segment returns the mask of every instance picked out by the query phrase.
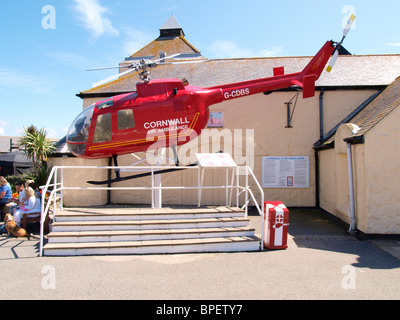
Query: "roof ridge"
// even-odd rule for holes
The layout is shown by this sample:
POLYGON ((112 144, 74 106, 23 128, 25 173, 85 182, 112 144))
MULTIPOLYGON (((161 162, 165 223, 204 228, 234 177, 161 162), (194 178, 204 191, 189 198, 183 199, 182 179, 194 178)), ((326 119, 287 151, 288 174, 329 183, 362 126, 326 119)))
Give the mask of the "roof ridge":
POLYGON ((201 53, 198 49, 193 46, 184 36, 180 36, 181 40, 185 42, 189 47, 197 53, 201 53))

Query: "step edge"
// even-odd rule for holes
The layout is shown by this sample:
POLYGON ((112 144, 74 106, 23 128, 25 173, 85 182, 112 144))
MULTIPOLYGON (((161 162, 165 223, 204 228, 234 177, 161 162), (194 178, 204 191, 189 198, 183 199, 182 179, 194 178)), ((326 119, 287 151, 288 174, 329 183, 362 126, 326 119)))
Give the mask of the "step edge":
POLYGON ((115 242, 102 242, 80 243, 48 243, 42 248, 45 250, 62 250, 71 249, 75 250, 88 249, 121 248, 145 247, 168 246, 193 245, 201 245, 221 243, 229 244, 238 243, 259 242, 262 240, 256 236, 244 236, 242 237, 211 238, 191 239, 158 240, 137 241, 115 242))
POLYGON ((84 225, 88 226, 92 225, 97 226, 95 225, 100 225, 135 224, 179 224, 190 223, 221 222, 244 221, 250 221, 249 217, 220 217, 218 218, 210 218, 198 219, 194 218, 190 219, 173 219, 151 220, 109 220, 79 221, 54 221, 52 226, 69 226, 80 225, 78 226, 84 225))
POLYGON ((255 232, 255 228, 249 227, 213 227, 209 228, 199 228, 177 229, 155 229, 125 230, 108 230, 102 231, 103 230, 86 231, 60 231, 52 232, 47 235, 48 238, 69 237, 78 237, 101 236, 110 236, 117 235, 115 236, 132 235, 139 235, 166 234, 179 234, 202 233, 229 232, 255 232))
MULTIPOLYGON (((162 215, 185 214, 215 214, 222 213, 226 214, 239 213, 245 213, 245 210, 238 208, 233 208, 225 207, 225 209, 221 209, 219 207, 215 208, 211 208, 189 209, 178 209, 164 208, 167 210, 157 211, 159 209, 137 209, 138 212, 124 212, 122 211, 135 210, 131 208, 124 208, 120 209, 116 208, 112 208, 108 209, 118 211, 117 213, 103 212, 94 212, 90 213, 80 212, 69 212, 67 208, 67 210, 58 211, 57 214, 59 216, 74 216, 72 217, 81 216, 104 216, 127 215, 162 215)), ((107 208, 103 209, 107 211, 107 208)))

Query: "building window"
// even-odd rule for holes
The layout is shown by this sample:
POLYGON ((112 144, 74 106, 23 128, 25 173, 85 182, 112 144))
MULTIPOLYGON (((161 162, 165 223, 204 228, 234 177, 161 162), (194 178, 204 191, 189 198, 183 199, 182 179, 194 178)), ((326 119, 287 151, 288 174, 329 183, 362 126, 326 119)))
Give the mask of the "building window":
POLYGON ((122 130, 134 128, 135 126, 133 111, 131 109, 127 109, 125 110, 119 110, 118 113, 118 130, 122 130))
POLYGON ((97 117, 96 126, 93 139, 93 143, 99 143, 104 142, 111 141, 112 134, 111 131, 111 113, 107 113, 107 114, 100 115, 97 117))

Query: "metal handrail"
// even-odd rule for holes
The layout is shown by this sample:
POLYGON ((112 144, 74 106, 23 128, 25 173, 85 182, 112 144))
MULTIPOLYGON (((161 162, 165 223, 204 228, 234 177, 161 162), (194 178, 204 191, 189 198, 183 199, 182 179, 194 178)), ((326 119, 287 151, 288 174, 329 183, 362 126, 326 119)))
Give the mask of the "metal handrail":
POLYGON ((258 204, 253 193, 249 187, 248 185, 248 181, 247 180, 247 185, 246 187, 262 219, 261 220, 261 251, 265 250, 264 249, 264 245, 263 241, 265 232, 264 223, 265 217, 264 196, 264 192, 261 186, 253 172, 250 167, 247 166, 246 169, 247 177, 250 174, 260 193, 261 197, 261 203, 259 206, 258 204))
MULTIPOLYGON (((200 185, 200 180, 198 186, 171 186, 167 187, 163 186, 155 186, 154 180, 157 170, 170 169, 178 170, 187 169, 198 169, 201 167, 183 167, 153 166, 155 167, 120 166, 116 167, 112 166, 54 166, 51 171, 45 186, 41 186, 42 192, 42 202, 40 236, 40 247, 39 245, 40 257, 43 253, 44 226, 45 220, 52 203, 53 207, 53 219, 56 220, 57 206, 57 196, 60 196, 60 208, 63 209, 63 190, 146 190, 151 191, 152 205, 154 209, 154 194, 156 190, 185 190, 218 189, 227 189, 227 203, 228 201, 228 190, 232 190, 236 189, 237 207, 239 202, 239 189, 246 193, 245 201, 246 215, 250 199, 252 200, 262 218, 262 240, 264 237, 264 192, 250 167, 237 167, 236 176, 237 181, 235 186, 232 177, 232 185, 228 185, 228 178, 226 185, 218 186, 204 186, 200 185), (64 187, 64 169, 84 169, 107 170, 111 169, 144 171, 151 172, 151 187, 64 187), (249 185, 249 176, 250 176, 261 194, 261 208, 259 205, 249 185), (240 186, 239 169, 244 168, 246 173, 246 179, 245 186, 240 186), (45 207, 46 194, 49 192, 49 188, 52 188, 46 205, 45 207), (60 182, 57 181, 59 172, 61 172, 60 178, 60 182)), ((263 250, 263 242, 261 239, 261 250, 263 250)))

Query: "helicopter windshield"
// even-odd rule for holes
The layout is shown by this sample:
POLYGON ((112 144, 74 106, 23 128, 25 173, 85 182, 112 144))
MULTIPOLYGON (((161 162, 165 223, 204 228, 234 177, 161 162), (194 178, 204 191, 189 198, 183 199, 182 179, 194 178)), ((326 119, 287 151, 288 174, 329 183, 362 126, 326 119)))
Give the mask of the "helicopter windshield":
POLYGON ((96 104, 94 104, 87 108, 75 119, 70 128, 67 136, 67 140, 68 146, 71 152, 75 154, 82 155, 84 154, 88 138, 90 125, 94 109, 96 104))

